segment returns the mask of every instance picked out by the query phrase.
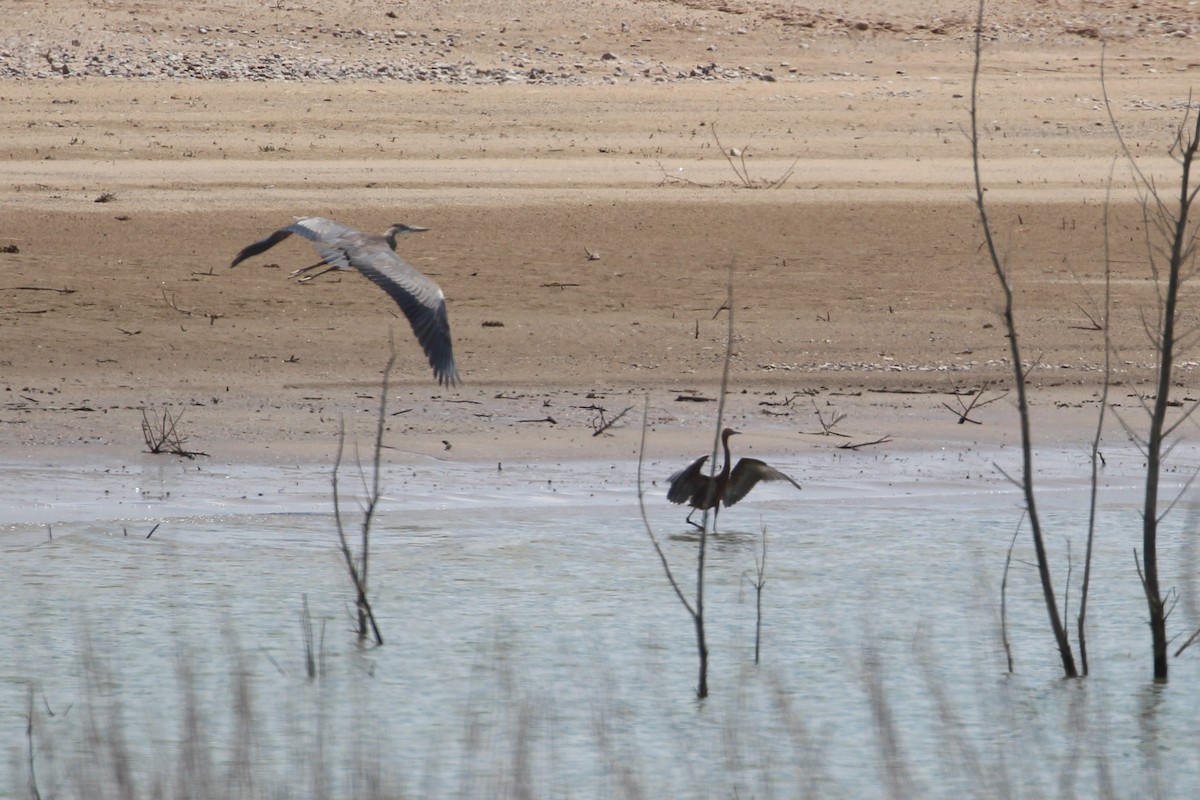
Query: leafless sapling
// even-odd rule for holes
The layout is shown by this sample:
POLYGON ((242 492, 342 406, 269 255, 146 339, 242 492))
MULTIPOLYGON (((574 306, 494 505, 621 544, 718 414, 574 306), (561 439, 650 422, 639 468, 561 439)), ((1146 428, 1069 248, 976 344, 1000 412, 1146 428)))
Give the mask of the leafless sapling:
POLYGON ((1156 182, 1141 170, 1116 121, 1104 78, 1104 62, 1101 58, 1101 86, 1110 123, 1140 191, 1144 234, 1149 265, 1157 294, 1157 319, 1154 327, 1146 326, 1156 351, 1154 397, 1141 399, 1149 418, 1149 428, 1144 436, 1135 433, 1127 420, 1120 421, 1147 458, 1142 516, 1143 540, 1137 568, 1147 602, 1152 640, 1153 673, 1155 680, 1166 681, 1169 672, 1167 622, 1171 592, 1161 590, 1158 560, 1158 532, 1160 523, 1183 495, 1182 491, 1161 510, 1161 478, 1164 462, 1176 441, 1174 435, 1199 406, 1194 402, 1172 420, 1168 420, 1169 409, 1180 404, 1172 399, 1171 389, 1176 379, 1176 363, 1182 343, 1195 335, 1195 331, 1180 330, 1183 286, 1194 273, 1200 224, 1191 216, 1200 188, 1193 175, 1200 153, 1200 117, 1190 96, 1168 152, 1180 169, 1178 194, 1173 198, 1160 192, 1156 182))
POLYGON ((361 642, 371 636, 378 646, 384 643, 368 597, 368 582, 371 527, 380 497, 381 458, 383 446, 382 441, 387 416, 386 411, 390 375, 396 359, 394 344, 383 373, 379 407, 373 451, 372 473, 366 493, 360 526, 360 552, 354 555, 349 543, 342 517, 340 505, 339 472, 342 461, 345 441, 344 422, 339 434, 338 447, 332 474, 332 485, 335 520, 340 549, 355 591, 357 616, 356 634, 361 642))
POLYGON ((980 136, 978 126, 978 85, 982 62, 982 47, 985 0, 978 2, 974 39, 974 56, 970 90, 969 133, 974 181, 975 205, 980 219, 988 257, 1003 296, 1003 316, 1014 374, 1022 451, 1022 470, 1019 478, 1012 479, 1022 491, 1029 520, 1045 605, 1066 677, 1079 677, 1074 655, 1059 608, 1045 546, 1041 520, 1038 512, 1034 487, 1033 447, 1030 413, 1015 314, 1014 292, 1009 271, 997 248, 986 203, 981 169, 980 136))
MULTIPOLYGON (((692 619, 696 635, 699 664, 699 676, 696 691, 698 698, 708 697, 708 650, 704 620, 704 573, 707 551, 709 524, 708 510, 704 511, 697 557, 696 589, 694 602, 690 602, 675 578, 665 554, 649 522, 645 509, 642 470, 645 447, 646 415, 644 410, 642 436, 639 454, 637 478, 639 506, 645 528, 659 557, 670 584, 692 619)), ((733 266, 731 263, 727 285, 727 327, 726 348, 717 414, 717 423, 709 465, 715 475, 731 363, 734 334, 733 291, 733 266)), ((716 492, 717 482, 710 477, 709 492, 716 492)), ((710 495, 705 505, 712 506, 710 495)), ((648 412, 648 396, 646 403, 648 412)))
POLYGON ((1089 674, 1088 644, 1086 624, 1097 516, 1099 473, 1104 462, 1100 447, 1106 415, 1109 391, 1112 381, 1112 342, 1110 330, 1112 295, 1109 213, 1111 208, 1112 173, 1110 169, 1103 218, 1104 246, 1104 293, 1096 315, 1086 314, 1103 334, 1104 349, 1103 377, 1095 430, 1090 449, 1090 489, 1086 547, 1078 613, 1076 618, 1081 670, 1084 676, 1089 674))

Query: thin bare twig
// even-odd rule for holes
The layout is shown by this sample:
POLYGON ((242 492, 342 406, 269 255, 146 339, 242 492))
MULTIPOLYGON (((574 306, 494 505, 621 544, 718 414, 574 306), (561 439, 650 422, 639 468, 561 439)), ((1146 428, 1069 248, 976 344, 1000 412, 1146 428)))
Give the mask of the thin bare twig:
POLYGON ((761 543, 761 555, 756 555, 756 580, 755 584, 756 598, 755 652, 754 660, 756 665, 760 663, 760 652, 762 617, 762 598, 766 580, 765 575, 767 555, 767 531, 764 525, 762 530, 761 543))
POLYGON ((1001 605, 1000 609, 1001 627, 1001 638, 1005 651, 1008 671, 1011 675, 1014 671, 1014 662, 1010 643, 1007 634, 1007 610, 1006 595, 1008 576, 1012 560, 1012 553, 1024 519, 1024 514, 1015 529, 1007 552, 1001 585, 1001 605))
POLYGON ((696 618, 696 611, 684 594, 673 574, 668 560, 649 521, 645 506, 644 495, 643 471, 649 404, 649 393, 645 398, 643 414, 643 421, 637 468, 637 494, 640 512, 644 527, 660 560, 667 578, 678 599, 692 618, 696 618))
MULTIPOLYGON (((345 435, 344 428, 344 420, 339 425, 339 441, 332 476, 332 485, 335 523, 340 547, 356 596, 356 604, 360 609, 364 609, 374 632, 377 644, 383 643, 370 606, 366 588, 362 581, 356 561, 348 543, 342 519, 340 507, 339 471, 343 456, 345 435)), ((359 640, 366 638, 367 632, 363 629, 358 629, 359 640)))
POLYGON ((1089 674, 1086 622, 1097 515, 1099 475, 1103 460, 1100 450, 1112 373, 1111 361, 1112 353, 1112 343, 1110 325, 1112 303, 1111 292, 1112 267, 1109 219, 1111 194, 1115 159, 1109 172, 1103 218, 1104 245, 1104 294, 1100 314, 1104 340, 1104 373, 1096 427, 1091 446, 1090 457, 1091 469, 1087 539, 1079 610, 1077 616, 1077 640, 1079 644, 1081 669, 1084 676, 1089 674))

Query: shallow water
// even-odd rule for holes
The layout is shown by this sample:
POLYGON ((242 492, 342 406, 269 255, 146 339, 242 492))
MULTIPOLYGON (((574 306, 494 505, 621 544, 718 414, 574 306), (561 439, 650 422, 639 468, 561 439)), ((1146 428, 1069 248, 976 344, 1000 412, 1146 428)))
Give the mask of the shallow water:
MULTIPOLYGON (((1130 554, 1140 543, 1138 458, 1134 452, 1108 451, 1088 628, 1092 677, 1064 682, 1040 597, 1027 531, 1018 536, 1008 587, 1008 627, 1017 673, 1007 676, 998 625, 999 585, 1022 502, 992 463, 1016 471, 1016 451, 955 449, 925 453, 841 452, 771 460, 806 487, 764 486, 721 517, 721 532, 708 540, 705 597, 712 697, 696 700, 696 649, 691 623, 667 582, 639 516, 634 462, 563 462, 524 467, 434 461, 387 466, 372 539, 371 594, 386 645, 359 649, 350 632, 350 585, 336 550, 329 468, 231 465, 147 458, 134 464, 64 465, 10 462, 0 466, 0 601, 6 609, 0 640, 0 796, 28 796, 28 702, 34 692, 35 766, 43 792, 84 797, 116 782, 112 763, 126 763, 146 796, 155 782, 241 781, 213 794, 363 795, 373 779, 394 793, 496 797, 530 785, 535 796, 795 797, 886 796, 889 783, 910 796, 1095 795, 1103 772, 1119 796, 1200 796, 1198 656, 1174 658, 1171 683, 1152 685, 1145 612, 1130 554), (768 537, 761 666, 754 667, 755 565, 764 529, 768 537), (307 678, 300 617, 304 597, 313 617, 323 677, 307 678), (895 736, 879 735, 885 710, 895 736)), ((1039 453, 1041 500, 1060 599, 1067 588, 1067 541, 1076 565, 1069 584, 1072 632, 1085 536, 1087 453, 1079 450, 1039 453)), ((662 478, 679 465, 648 462, 647 513, 686 592, 693 592, 698 538, 663 496, 662 478)), ((1164 581, 1181 591, 1172 631, 1194 627, 1195 557, 1181 533, 1192 512, 1184 506, 1169 518, 1160 544, 1164 581)), ((343 508, 350 531, 357 531, 361 479, 343 468, 343 508)), ((1194 469, 1175 453, 1179 476, 1194 469)))

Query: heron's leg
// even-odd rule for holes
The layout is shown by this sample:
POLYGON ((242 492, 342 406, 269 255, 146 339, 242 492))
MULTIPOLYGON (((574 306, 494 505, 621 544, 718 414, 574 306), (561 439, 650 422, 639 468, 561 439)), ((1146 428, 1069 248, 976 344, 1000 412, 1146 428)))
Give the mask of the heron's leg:
POLYGON ((330 267, 312 275, 309 275, 298 278, 298 282, 308 282, 331 271, 334 271, 340 269, 337 267, 330 267))
MULTIPOLYGON (((326 266, 326 262, 322 260, 311 265, 297 269, 289 273, 289 278, 296 278, 303 275, 308 272, 322 266, 326 266)), ((330 267, 317 274, 300 278, 302 282, 310 280, 334 268, 330 267)))
POLYGON ((685 521, 691 524, 701 530, 704 529, 702 524, 694 522, 691 518, 695 511, 700 509, 693 507, 689 513, 685 521))

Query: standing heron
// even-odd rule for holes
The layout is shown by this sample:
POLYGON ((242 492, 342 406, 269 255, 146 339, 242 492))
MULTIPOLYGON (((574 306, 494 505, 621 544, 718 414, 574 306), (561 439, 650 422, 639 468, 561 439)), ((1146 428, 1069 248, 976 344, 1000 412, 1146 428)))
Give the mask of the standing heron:
POLYGON ((239 251, 230 267, 263 252, 296 233, 312 242, 324 261, 293 271, 290 276, 306 281, 332 270, 349 270, 353 267, 386 292, 398 305, 410 323, 440 385, 452 386, 460 380, 453 356, 452 344, 444 293, 437 284, 395 253, 397 234, 425 231, 429 229, 395 223, 382 235, 368 234, 321 217, 304 217, 239 251), (327 269, 312 275, 303 274, 327 264, 327 269))
POLYGON ((704 526, 691 520, 692 515, 697 510, 714 510, 714 531, 720 504, 732 506, 746 496, 759 481, 786 480, 798 489, 802 488, 795 480, 758 459, 743 456, 734 467, 731 460, 729 438, 739 432, 731 428, 725 428, 720 436, 724 450, 724 464, 722 470, 715 476, 704 475, 702 469, 709 456, 702 456, 669 478, 668 500, 677 504, 688 503, 692 508, 686 521, 702 530, 704 526))

